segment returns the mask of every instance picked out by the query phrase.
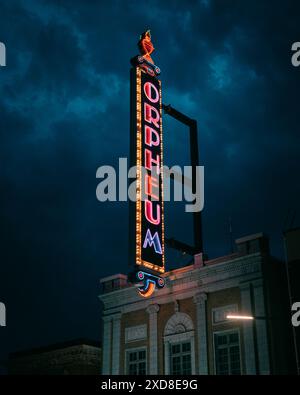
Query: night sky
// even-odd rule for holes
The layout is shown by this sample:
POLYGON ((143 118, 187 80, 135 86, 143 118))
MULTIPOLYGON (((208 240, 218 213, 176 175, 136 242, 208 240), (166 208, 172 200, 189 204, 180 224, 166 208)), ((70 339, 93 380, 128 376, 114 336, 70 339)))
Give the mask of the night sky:
MULTIPOLYGON (((119 157, 129 156, 129 59, 138 53, 137 42, 140 34, 150 27, 155 48, 153 59, 162 68, 163 102, 198 120, 201 164, 205 165, 205 207, 203 213, 204 250, 211 258, 229 253, 228 217, 232 218, 233 234, 235 238, 262 231, 270 235, 272 252, 277 258, 282 256, 281 230, 291 219, 296 209, 294 225, 299 225, 299 170, 299 91, 300 69, 291 65, 291 45, 300 40, 299 1, 233 1, 229 0, 151 1, 102 0, 24 1, 0 0, 0 39, 7 47, 7 67, 0 67, 0 234, 0 301, 7 305, 7 328, 0 328, 0 361, 10 352, 80 337, 100 339, 100 304, 97 298, 100 277, 128 271, 128 203, 100 203, 96 198, 96 169, 103 165, 117 166, 119 157)), ((164 157, 167 165, 189 165, 188 136, 184 127, 164 115, 164 157)), ((166 235, 191 243, 191 215, 184 213, 183 204, 166 204, 166 235)), ((191 259, 176 252, 168 252, 167 267, 178 267, 191 259)))

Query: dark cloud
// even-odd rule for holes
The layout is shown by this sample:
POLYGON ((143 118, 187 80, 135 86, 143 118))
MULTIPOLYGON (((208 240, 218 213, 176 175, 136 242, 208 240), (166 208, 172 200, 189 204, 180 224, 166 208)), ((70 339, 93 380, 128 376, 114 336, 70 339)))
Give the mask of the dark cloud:
MULTIPOLYGON (((298 18, 299 6, 297 1, 278 1, 268 2, 195 0, 187 1, 64 1, 6 0, 0 4, 0 39, 7 45, 7 68, 0 68, 0 105, 1 249, 0 300, 7 304, 9 325, 0 332, 3 352, 78 336, 99 337, 98 279, 104 275, 127 271, 128 212, 126 203, 100 203, 95 199, 96 169, 101 165, 117 165, 119 157, 129 156, 129 59, 136 54, 139 34, 147 28, 151 28, 156 49, 154 57, 162 70, 163 100, 198 120, 201 161, 205 166, 205 209, 203 215, 205 250, 212 257, 229 252, 228 217, 232 217, 234 236, 264 231, 271 235, 274 255, 282 256, 280 232, 289 209, 299 209, 299 167, 298 84, 300 70, 291 66, 291 44, 300 38, 298 18)), ((184 128, 165 116, 164 122, 166 164, 189 164, 188 136, 184 128)), ((191 217, 184 213, 183 204, 166 206, 166 234, 191 243, 191 217)), ((190 259, 168 251, 168 264, 172 268, 190 259)))

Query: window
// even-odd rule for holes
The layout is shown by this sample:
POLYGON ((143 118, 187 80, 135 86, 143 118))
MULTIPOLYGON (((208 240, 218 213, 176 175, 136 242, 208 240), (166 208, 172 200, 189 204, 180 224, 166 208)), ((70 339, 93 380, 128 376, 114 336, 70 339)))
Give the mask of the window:
POLYGON ((191 363, 191 343, 189 342, 185 342, 183 343, 172 344, 171 347, 171 351, 170 355, 171 359, 171 374, 178 375, 185 375, 192 374, 191 363))
POLYGON ((127 374, 132 375, 145 375, 146 373, 146 350, 144 349, 135 349, 137 350, 127 351, 127 365, 126 363, 127 369, 127 374))
POLYGON ((195 350, 194 327, 193 321, 187 313, 177 312, 171 316, 167 322, 164 331, 164 350, 165 374, 174 374, 178 375, 191 374, 196 374, 195 363, 195 350))
POLYGON ((214 336, 215 354, 216 374, 221 375, 237 375, 241 374, 240 359, 240 349, 239 334, 236 330, 235 332, 231 332, 215 333, 214 336))

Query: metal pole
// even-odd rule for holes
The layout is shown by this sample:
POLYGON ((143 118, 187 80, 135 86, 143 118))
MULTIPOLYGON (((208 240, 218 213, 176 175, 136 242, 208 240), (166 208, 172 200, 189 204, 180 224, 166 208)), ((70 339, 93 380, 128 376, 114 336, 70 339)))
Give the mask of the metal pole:
MULTIPOLYGON (((194 195, 196 192, 196 188, 197 182, 196 178, 197 174, 196 169, 199 165, 199 159, 198 138, 197 121, 191 119, 190 126, 190 151, 192 171, 192 191, 194 195)), ((202 224, 201 211, 193 212, 194 239, 194 244, 196 253, 203 252, 202 228, 202 224)))

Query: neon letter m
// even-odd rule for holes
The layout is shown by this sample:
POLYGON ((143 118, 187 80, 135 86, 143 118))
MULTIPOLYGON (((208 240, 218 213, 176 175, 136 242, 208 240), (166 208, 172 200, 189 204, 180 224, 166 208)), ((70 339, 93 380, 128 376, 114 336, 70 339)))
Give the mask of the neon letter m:
POLYGON ((149 244, 150 248, 153 244, 154 246, 155 252, 159 254, 162 254, 162 249, 158 233, 156 231, 153 237, 152 235, 149 229, 148 229, 146 234, 143 246, 143 248, 146 248, 149 244))

